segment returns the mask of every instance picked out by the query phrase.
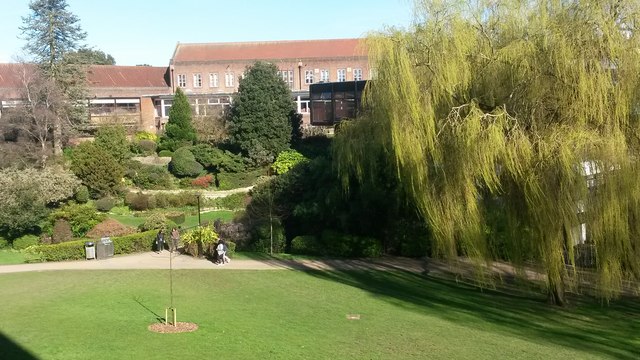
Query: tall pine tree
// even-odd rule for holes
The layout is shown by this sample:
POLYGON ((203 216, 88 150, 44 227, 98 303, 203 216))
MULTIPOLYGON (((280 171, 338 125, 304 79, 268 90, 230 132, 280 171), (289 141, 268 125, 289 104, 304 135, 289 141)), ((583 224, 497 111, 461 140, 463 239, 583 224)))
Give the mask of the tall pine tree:
POLYGON ((60 88, 66 97, 65 101, 57 105, 56 114, 53 124, 53 144, 54 154, 58 155, 62 153, 62 136, 64 123, 73 123, 81 120, 84 113, 84 108, 80 105, 85 97, 85 70, 82 65, 65 60, 65 55, 71 52, 76 51, 86 37, 80 26, 78 17, 70 12, 66 0, 34 0, 29 3, 30 15, 22 18, 23 25, 20 29, 27 43, 24 48, 32 57, 46 77, 53 80, 60 88))

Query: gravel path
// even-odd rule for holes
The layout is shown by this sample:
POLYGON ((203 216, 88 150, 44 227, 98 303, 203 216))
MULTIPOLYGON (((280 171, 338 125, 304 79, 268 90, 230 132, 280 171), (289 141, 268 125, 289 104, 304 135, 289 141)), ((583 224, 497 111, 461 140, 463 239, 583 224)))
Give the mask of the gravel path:
MULTIPOLYGON (((422 272, 424 263, 416 259, 393 257, 386 257, 378 259, 362 260, 233 260, 228 264, 221 266, 213 264, 210 260, 194 258, 188 255, 180 254, 173 256, 172 263, 174 269, 205 269, 228 270, 275 270, 284 269, 307 270, 353 270, 358 269, 369 270, 399 270, 417 272, 422 272)), ((168 269, 170 252, 164 251, 161 253, 149 252, 138 254, 118 256, 103 260, 87 260, 10 265, 0 265, 0 274, 5 273, 36 271, 77 270, 113 270, 136 269, 168 269)))

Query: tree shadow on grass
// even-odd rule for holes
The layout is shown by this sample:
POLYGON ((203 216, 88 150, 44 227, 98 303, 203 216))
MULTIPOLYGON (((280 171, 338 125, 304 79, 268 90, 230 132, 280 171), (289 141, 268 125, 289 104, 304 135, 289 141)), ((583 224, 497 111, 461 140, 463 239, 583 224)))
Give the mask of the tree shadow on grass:
POLYGON ((364 290, 379 298, 412 311, 442 318, 446 320, 487 331, 487 323, 491 324, 495 332, 517 336, 528 341, 543 344, 555 344, 601 356, 607 356, 619 359, 638 359, 640 344, 637 337, 640 332, 640 305, 629 298, 603 305, 588 297, 573 298, 571 307, 561 308, 546 304, 546 297, 541 294, 514 294, 479 288, 449 280, 391 268, 386 271, 358 270, 344 270, 322 271, 307 269, 308 274, 317 278, 340 283, 364 290))
POLYGON ((134 297, 134 301, 137 303, 144 309, 148 312, 152 314, 158 322, 163 323, 165 323, 165 318, 158 314, 154 312, 154 311, 144 304, 142 302, 139 297, 134 297))
POLYGON ((6 336, 0 331, 0 358, 4 359, 21 360, 37 360, 38 358, 32 354, 27 350, 6 336))

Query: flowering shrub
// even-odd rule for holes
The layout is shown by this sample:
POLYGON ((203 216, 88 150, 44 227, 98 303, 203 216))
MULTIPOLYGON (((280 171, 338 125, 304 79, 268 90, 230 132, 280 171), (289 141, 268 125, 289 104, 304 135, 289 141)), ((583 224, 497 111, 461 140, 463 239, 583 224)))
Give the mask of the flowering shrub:
POLYGON ((191 184, 194 186, 197 186, 205 188, 209 187, 212 183, 213 183, 214 179, 213 175, 209 174, 202 176, 192 180, 191 184))

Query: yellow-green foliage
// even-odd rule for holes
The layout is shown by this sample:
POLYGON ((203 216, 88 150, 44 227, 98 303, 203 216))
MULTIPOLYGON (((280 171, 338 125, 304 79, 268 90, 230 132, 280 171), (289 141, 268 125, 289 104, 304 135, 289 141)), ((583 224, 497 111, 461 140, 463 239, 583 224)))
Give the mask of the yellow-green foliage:
POLYGON ((434 254, 450 259, 461 253, 481 263, 495 258, 484 232, 482 198, 499 197, 506 208, 509 239, 506 251, 516 266, 533 257, 546 269, 551 294, 562 293, 563 278, 575 275, 565 271, 563 252, 567 248, 570 261, 574 261, 571 229, 586 221, 597 250, 597 267, 601 294, 606 300, 617 294, 624 278, 640 278, 640 185, 637 159, 640 151, 639 122, 640 44, 636 27, 640 20, 638 1, 438 1, 418 0, 415 26, 407 32, 393 30, 371 35, 367 42, 371 62, 379 77, 365 89, 364 100, 369 110, 359 121, 343 124, 335 142, 335 156, 345 187, 353 176, 362 181, 374 172, 381 153, 394 165, 403 188, 434 233, 434 254), (597 169, 594 188, 588 189, 583 163, 588 162, 597 169), (578 215, 579 207, 587 211, 578 215))
POLYGON ((182 240, 188 253, 194 256, 205 255, 203 254, 199 254, 199 249, 197 245, 198 240, 202 242, 202 248, 205 254, 208 253, 212 253, 213 247, 219 238, 219 236, 215 230, 212 226, 204 226, 193 229, 182 236, 182 240))

